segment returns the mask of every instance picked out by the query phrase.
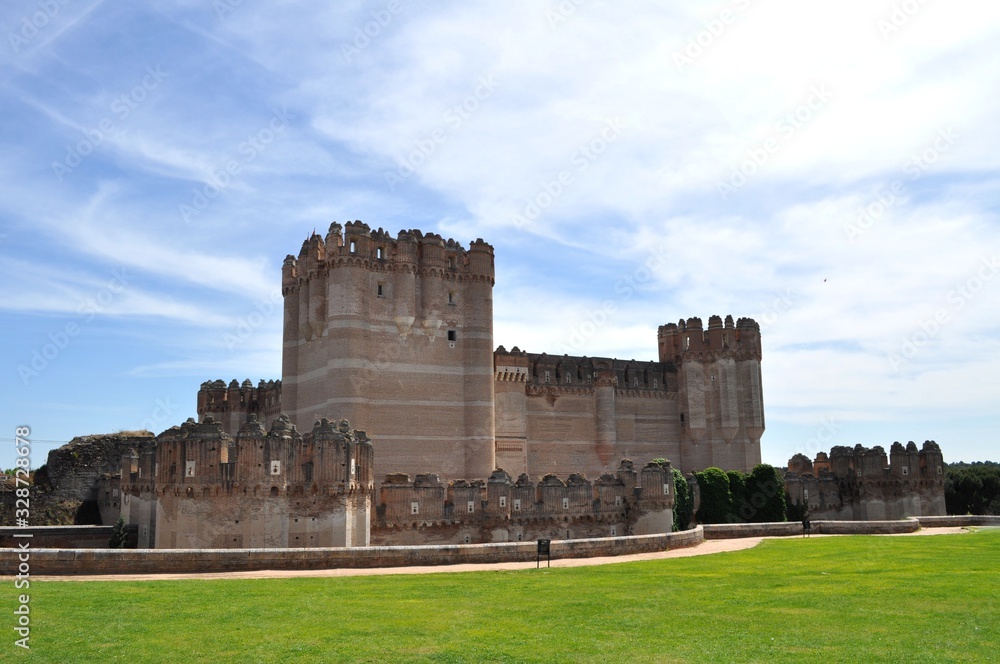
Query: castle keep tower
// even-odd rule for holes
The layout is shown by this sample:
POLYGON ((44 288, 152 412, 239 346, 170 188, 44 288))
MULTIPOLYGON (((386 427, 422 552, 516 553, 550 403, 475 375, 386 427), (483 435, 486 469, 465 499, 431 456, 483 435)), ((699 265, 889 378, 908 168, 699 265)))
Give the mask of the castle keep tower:
POLYGON ((732 316, 726 316, 725 322, 718 316, 710 316, 707 330, 703 330, 700 317, 660 327, 658 334, 660 361, 676 366, 678 374, 678 403, 682 440, 681 466, 686 469, 703 469, 710 466, 747 471, 760 463, 760 441, 764 428, 761 372, 761 346, 759 325, 750 318, 741 318, 734 325, 732 316))
POLYGON ((281 408, 300 429, 309 430, 320 414, 335 413, 366 429, 376 447, 377 476, 396 471, 409 474, 438 473, 446 477, 488 477, 495 468, 494 429, 493 316, 494 255, 492 246, 478 238, 468 249, 450 239, 417 231, 401 231, 396 238, 358 221, 331 225, 325 238, 314 234, 304 242, 297 258, 289 254, 283 265, 284 324, 281 408))

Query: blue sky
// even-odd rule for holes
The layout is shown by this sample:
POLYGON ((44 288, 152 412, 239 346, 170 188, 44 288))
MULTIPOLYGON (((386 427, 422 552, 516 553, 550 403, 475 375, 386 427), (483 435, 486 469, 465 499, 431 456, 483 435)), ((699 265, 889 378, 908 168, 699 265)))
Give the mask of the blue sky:
POLYGON ((780 466, 797 450, 812 454, 831 445, 937 439, 948 460, 997 459, 1000 439, 1000 141, 995 120, 1000 116, 1000 8, 987 3, 839 2, 612 3, 581 0, 488 3, 176 1, 138 3, 38 0, 5 3, 0 12, 0 179, 0 326, 4 342, 0 376, 0 467, 12 466, 15 426, 31 426, 36 467, 55 443, 80 435, 149 427, 157 432, 195 415, 195 394, 203 380, 280 377, 280 264, 310 233, 353 218, 390 231, 417 228, 464 242, 483 237, 497 248, 495 343, 533 351, 655 360, 657 325, 693 316, 752 316, 763 325, 766 428, 763 459, 780 466))

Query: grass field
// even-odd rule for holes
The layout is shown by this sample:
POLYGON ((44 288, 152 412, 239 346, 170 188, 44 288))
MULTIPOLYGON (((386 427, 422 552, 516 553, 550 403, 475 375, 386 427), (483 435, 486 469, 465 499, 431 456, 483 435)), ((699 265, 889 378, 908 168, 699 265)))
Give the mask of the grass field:
POLYGON ((31 591, 31 653, 13 647, 13 630, 3 628, 2 659, 55 662, 502 662, 836 661, 1000 661, 1000 530, 985 530, 973 534, 924 537, 836 537, 766 541, 755 549, 717 555, 590 567, 432 575, 268 580, 32 583, 31 591))

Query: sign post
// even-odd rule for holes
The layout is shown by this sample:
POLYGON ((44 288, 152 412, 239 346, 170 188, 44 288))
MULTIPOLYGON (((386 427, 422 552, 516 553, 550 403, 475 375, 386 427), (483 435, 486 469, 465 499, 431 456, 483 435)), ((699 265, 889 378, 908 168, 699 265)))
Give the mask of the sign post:
POLYGON ((551 567, 550 546, 551 539, 539 539, 537 543, 536 570, 540 568, 540 559, 542 555, 545 555, 547 559, 547 567, 551 567))

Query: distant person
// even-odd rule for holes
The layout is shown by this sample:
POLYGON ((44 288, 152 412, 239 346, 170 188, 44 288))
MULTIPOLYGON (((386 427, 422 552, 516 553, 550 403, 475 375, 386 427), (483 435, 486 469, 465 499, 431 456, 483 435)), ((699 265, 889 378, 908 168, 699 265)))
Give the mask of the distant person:
POLYGON ((811 529, 811 522, 807 513, 803 518, 802 523, 803 529, 803 533, 804 537, 808 537, 810 533, 811 529))

